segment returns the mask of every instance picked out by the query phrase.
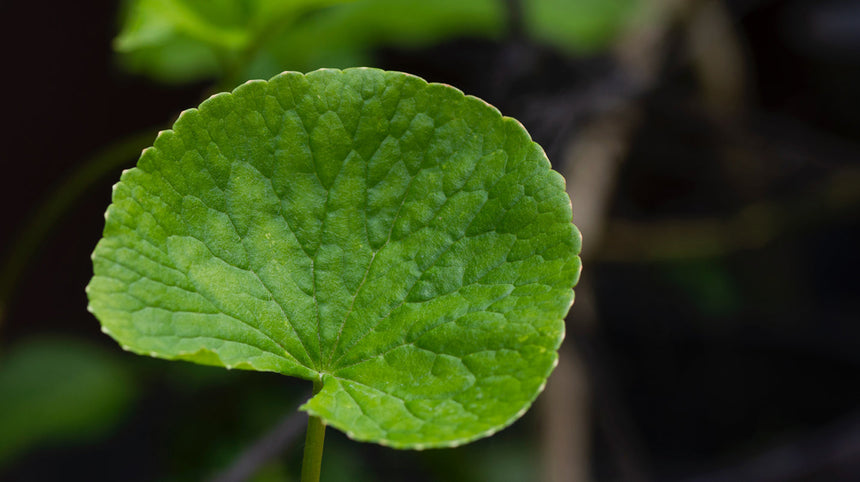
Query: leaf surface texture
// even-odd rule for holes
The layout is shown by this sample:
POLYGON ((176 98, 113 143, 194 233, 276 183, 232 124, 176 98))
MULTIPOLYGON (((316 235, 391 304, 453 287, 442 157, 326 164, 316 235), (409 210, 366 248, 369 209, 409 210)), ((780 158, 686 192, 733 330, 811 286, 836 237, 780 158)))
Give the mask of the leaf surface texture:
POLYGON ((323 389, 302 408, 355 438, 403 448, 452 446, 491 434, 521 416, 541 390, 555 363, 580 266, 580 241, 562 179, 518 122, 502 116, 493 106, 445 85, 428 83, 412 75, 364 68, 280 74, 268 81, 251 81, 182 113, 172 130, 162 132, 115 187, 103 236, 93 254, 95 276, 88 287, 90 307, 108 333, 128 350, 150 356, 279 373, 323 382, 323 389))

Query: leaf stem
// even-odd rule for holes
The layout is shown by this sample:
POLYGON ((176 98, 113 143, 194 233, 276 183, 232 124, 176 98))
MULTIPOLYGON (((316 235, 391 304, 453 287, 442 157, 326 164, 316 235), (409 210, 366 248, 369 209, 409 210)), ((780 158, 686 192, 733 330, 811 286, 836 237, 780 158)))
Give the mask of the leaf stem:
MULTIPOLYGON (((309 416, 302 466, 301 477, 301 482, 318 482, 320 478, 321 464, 324 443, 325 429, 325 425, 320 417, 309 416)), ((315 380, 314 385, 313 394, 316 395, 322 388, 322 380, 315 380)))

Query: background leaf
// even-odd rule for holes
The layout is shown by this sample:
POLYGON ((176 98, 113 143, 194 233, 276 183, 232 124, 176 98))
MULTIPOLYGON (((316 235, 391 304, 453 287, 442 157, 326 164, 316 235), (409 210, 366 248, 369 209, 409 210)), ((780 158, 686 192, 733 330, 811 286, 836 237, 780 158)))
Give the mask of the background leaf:
POLYGON ((73 440, 79 443, 96 438, 115 425, 134 396, 135 391, 126 371, 117 361, 91 344, 68 338, 44 338, 17 343, 12 350, 5 354, 0 368, 0 465, 39 444, 73 440))
POLYGON ((641 0, 528 0, 522 2, 523 15, 527 30, 533 38, 572 53, 585 53, 598 51, 607 48, 627 27, 631 21, 640 16, 645 8, 641 0))
POLYGON ((233 68, 234 64, 244 62, 243 55, 254 52, 277 28, 290 25, 300 16, 310 11, 348 0, 130 0, 126 5, 122 29, 114 42, 115 49, 120 52, 123 63, 132 70, 144 72, 153 77, 166 82, 181 82, 221 75, 233 68))
MULTIPOLYGON (((385 46, 395 46, 400 49, 414 49, 461 37, 499 39, 505 32, 508 21, 505 2, 496 0, 435 0, 431 2, 415 0, 307 0, 295 1, 273 0, 133 0, 128 5, 121 31, 115 41, 115 47, 127 68, 166 82, 184 82, 228 75, 235 83, 248 78, 267 78, 284 70, 308 71, 321 67, 347 67, 373 64, 373 49, 385 46)), ((522 3, 522 21, 529 38, 569 52, 592 52, 606 48, 641 10, 641 0, 530 0, 522 3)))
POLYGON ((542 150, 519 125, 484 102, 443 84, 430 84, 412 75, 368 69, 280 74, 269 81, 248 82, 230 94, 219 94, 185 113, 143 153, 136 169, 126 171, 115 188, 104 232, 94 254, 95 275, 88 287, 91 308, 109 334, 134 353, 214 365, 268 371, 324 382, 323 389, 303 407, 354 438, 402 447, 452 446, 494 433, 523 414, 542 388, 554 365, 579 271, 579 234, 571 223, 571 208, 562 177, 552 170, 542 150))
POLYGON ((413 49, 457 37, 498 38, 504 32, 505 14, 503 2, 492 0, 438 0, 431 2, 412 0, 360 0, 318 12, 284 29, 261 49, 260 53, 248 67, 246 78, 268 77, 286 69, 304 71, 325 67, 341 68, 372 64, 372 50, 381 46, 392 45, 405 49, 413 49))

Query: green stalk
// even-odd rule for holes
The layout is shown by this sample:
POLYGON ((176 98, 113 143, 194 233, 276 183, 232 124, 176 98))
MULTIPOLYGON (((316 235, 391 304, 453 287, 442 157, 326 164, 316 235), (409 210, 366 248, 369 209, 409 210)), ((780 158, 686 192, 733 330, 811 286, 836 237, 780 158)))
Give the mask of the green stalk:
MULTIPOLYGON (((310 416, 307 429, 301 475, 301 482, 318 482, 320 478, 321 464, 324 443, 325 429, 325 425, 320 417, 310 416)), ((318 380, 314 382, 314 388, 313 392, 315 396, 322 388, 322 381, 318 380)))
POLYGON ((5 311, 12 301, 15 290, 34 256, 50 234, 52 229, 71 208, 75 207, 75 202, 95 183, 108 173, 124 165, 132 166, 144 147, 151 144, 157 129, 149 129, 124 137, 108 145, 93 156, 74 167, 64 179, 48 193, 40 205, 28 215, 28 221, 20 229, 8 250, 0 260, 0 324, 2 324, 5 311))

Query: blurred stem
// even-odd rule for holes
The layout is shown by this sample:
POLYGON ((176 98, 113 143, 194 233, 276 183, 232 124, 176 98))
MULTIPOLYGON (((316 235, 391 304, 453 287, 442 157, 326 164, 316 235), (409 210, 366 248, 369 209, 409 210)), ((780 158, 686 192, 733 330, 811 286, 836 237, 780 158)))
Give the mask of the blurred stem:
POLYGON ((210 482, 243 482, 252 479, 264 465, 279 457, 300 438, 302 429, 306 427, 306 415, 298 411, 298 406, 293 406, 283 418, 281 422, 249 447, 233 462, 231 466, 213 478, 210 482))
POLYGON ((705 103, 712 112, 728 117, 735 116, 742 111, 747 73, 746 71, 742 45, 734 30, 724 2, 716 0, 705 0, 697 3, 693 8, 686 26, 691 65, 699 80, 705 103))
POLYGON ((271 42, 273 38, 295 23, 301 16, 317 7, 303 6, 305 7, 291 7, 276 15, 259 30, 242 50, 238 52, 235 58, 225 61, 225 71, 221 79, 215 86, 215 92, 230 91, 246 80, 246 73, 249 67, 267 44, 271 42))
POLYGON ((22 275, 34 255, 52 229, 80 196, 96 182, 111 171, 138 157, 142 149, 153 141, 153 128, 118 139, 86 160, 57 186, 51 190, 47 198, 29 215, 27 220, 5 255, 0 270, 0 325, 22 275))
POLYGON ((625 262, 629 263, 704 258, 729 255, 734 253, 761 249, 776 240, 814 229, 818 225, 853 219, 860 204, 860 168, 847 167, 839 170, 812 185, 807 192, 794 192, 791 198, 766 200, 745 206, 735 214, 718 218, 705 218, 694 220, 665 220, 638 222, 618 219, 607 222, 605 240, 597 249, 595 258, 605 262, 625 262))
MULTIPOLYGON (((591 410, 595 410, 599 427, 610 444, 613 458, 623 481, 648 480, 644 453, 635 431, 635 426, 622 403, 616 402, 618 395, 604 379, 612 376, 595 376, 596 367, 609 365, 592 356, 587 361, 582 346, 572 346, 568 341, 568 348, 559 350, 558 374, 549 379, 543 403, 545 416, 543 431, 544 455, 544 481, 549 482, 589 480, 590 472, 588 439, 571 434, 587 429, 588 420, 592 420, 591 410)), ((618 171, 640 117, 638 97, 634 96, 621 101, 588 124, 570 144, 565 153, 564 168, 574 209, 574 221, 581 231, 585 241, 582 254, 583 263, 587 266, 595 250, 600 246, 609 210, 609 204, 618 176, 618 171)), ((649 5, 649 19, 626 32, 618 42, 613 52, 619 74, 630 91, 640 93, 648 92, 658 84, 667 53, 672 30, 682 19, 684 11, 693 0, 653 0, 649 5)), ((587 267, 577 290, 577 305, 568 319, 568 329, 574 339, 593 335, 599 323, 599 313, 588 285, 589 272, 587 267)))
POLYGON ((214 85, 214 93, 231 91, 244 81, 246 71, 260 51, 271 38, 294 21, 297 13, 289 9, 285 14, 277 16, 264 27, 249 42, 246 47, 241 50, 233 57, 225 55, 223 61, 225 67, 223 77, 214 85))
POLYGON ((521 39, 525 37, 525 31, 523 17, 523 9, 522 0, 505 0, 508 25, 508 34, 511 39, 521 39))
MULTIPOLYGON (((318 482, 320 478, 321 464, 324 443, 325 429, 325 425, 320 417, 309 416, 302 466, 301 477, 301 482, 318 482)), ((322 388, 322 381, 318 380, 314 382, 314 388, 313 392, 315 396, 322 388)))

